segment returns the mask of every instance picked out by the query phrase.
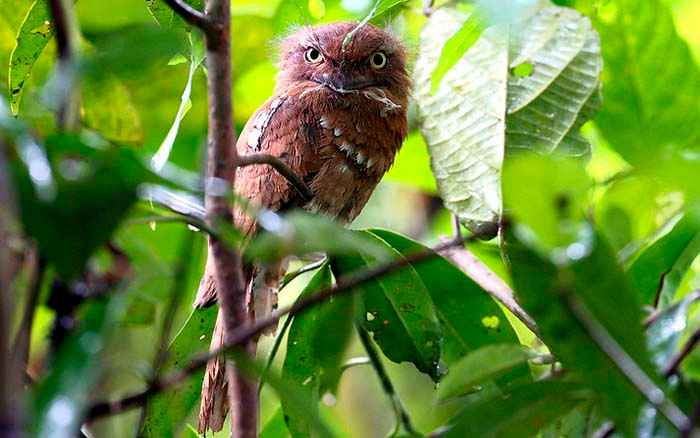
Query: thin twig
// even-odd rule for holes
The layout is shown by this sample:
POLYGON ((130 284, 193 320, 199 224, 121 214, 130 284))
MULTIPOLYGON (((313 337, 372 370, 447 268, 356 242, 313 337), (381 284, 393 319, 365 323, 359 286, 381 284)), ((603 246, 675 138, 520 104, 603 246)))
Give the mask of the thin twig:
POLYGON ((583 326, 594 341, 613 362, 623 374, 651 405, 657 409, 679 432, 687 431, 692 425, 689 419, 681 409, 676 406, 639 366, 608 332, 606 328, 601 324, 582 302, 570 293, 564 293, 568 307, 583 326))
MULTIPOLYGON (((403 430, 407 435, 412 436, 416 434, 409 415, 395 390, 393 385, 382 363, 378 353, 373 344, 369 334, 365 329, 358 325, 356 327, 360 340, 379 379, 385 393, 389 398, 391 402, 397 418, 397 422, 395 431, 403 430)), ((398 435, 396 432, 394 435, 398 435)))
POLYGON ((49 3, 53 21, 57 46, 58 61, 56 69, 57 73, 57 91, 59 95, 57 114, 57 123, 60 128, 66 130, 73 130, 77 127, 79 119, 78 86, 77 81, 75 52, 77 37, 75 27, 75 18, 72 4, 72 0, 50 0, 49 3))
MULTIPOLYGON (((644 320, 643 325, 646 329, 647 328, 656 322, 660 315, 662 315, 666 309, 665 308, 661 309, 657 309, 644 320)), ((683 298, 683 301, 689 301, 688 305, 691 304, 699 300, 700 300, 700 289, 692 292, 687 296, 683 298)))
POLYGON ((685 359, 697 346, 700 341, 700 329, 694 331, 685 343, 680 351, 675 354, 664 371, 664 376, 668 378, 678 373, 680 366, 685 359))
POLYGON ((311 201, 314 197, 313 193, 310 189, 298 175, 284 162, 278 157, 268 154, 253 154, 251 155, 239 156, 239 161, 238 166, 243 167, 253 165, 268 165, 272 167, 294 187, 300 195, 305 203, 311 201))
POLYGON ((39 253, 38 248, 32 249, 32 270, 27 288, 27 298, 21 323, 14 340, 14 353, 16 356, 18 365, 24 369, 26 369, 28 362, 30 350, 30 342, 33 322, 46 268, 46 261, 39 253))
POLYGON ((466 248, 460 247, 454 247, 441 252, 441 255, 448 259, 468 276, 478 284, 488 293, 505 307, 531 330, 534 334, 539 335, 539 330, 534 320, 518 303, 511 288, 506 284, 492 271, 466 248))
POLYGON ((358 366, 369 365, 372 363, 371 359, 367 357, 355 357, 349 359, 339 367, 342 373, 348 369, 358 366))
POLYGON ((144 391, 114 402, 103 402, 95 404, 89 411, 88 418, 93 419, 107 415, 114 415, 139 406, 152 396, 187 379, 190 375, 202 369, 209 361, 257 336, 267 328, 276 324, 283 315, 295 316, 337 295, 357 290, 356 288, 368 281, 390 274, 407 266, 436 256, 439 252, 454 246, 460 246, 467 242, 478 239, 477 235, 471 235, 460 239, 441 243, 432 249, 427 249, 381 265, 341 278, 331 287, 323 290, 291 305, 273 312, 267 316, 245 326, 238 328, 223 347, 195 357, 182 369, 171 373, 155 381, 144 391))
POLYGON ((208 20, 204 13, 192 7, 188 4, 181 0, 164 0, 166 4, 186 22, 206 32, 210 28, 208 20))

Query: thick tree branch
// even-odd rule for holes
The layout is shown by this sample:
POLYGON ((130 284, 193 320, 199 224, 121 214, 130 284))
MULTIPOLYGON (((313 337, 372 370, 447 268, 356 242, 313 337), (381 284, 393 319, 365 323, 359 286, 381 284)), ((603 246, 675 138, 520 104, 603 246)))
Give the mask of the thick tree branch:
POLYGON ((540 334, 534 319, 525 312, 515 299, 513 291, 492 271, 482 262, 467 249, 462 247, 454 247, 441 252, 441 254, 449 260, 484 289, 488 293, 504 306, 519 319, 535 334, 540 334))
POLYGON ((249 340, 254 338, 269 327, 277 324, 280 318, 285 315, 295 316, 327 300, 333 296, 350 292, 366 282, 392 273, 414 263, 434 257, 448 248, 461 246, 466 242, 477 240, 479 236, 474 235, 441 243, 434 248, 408 255, 404 257, 339 279, 335 285, 297 302, 290 306, 278 310, 265 317, 239 328, 230 336, 229 341, 224 347, 193 358, 186 367, 165 376, 155 381, 144 391, 114 402, 103 402, 93 405, 88 414, 89 420, 108 415, 115 415, 142 405, 152 396, 187 379, 190 375, 202 369, 209 361, 230 350, 245 344, 249 340))
MULTIPOLYGON (((235 135, 233 123, 230 16, 230 0, 207 0, 205 14, 207 26, 205 30, 206 49, 208 105, 208 149, 207 178, 227 180, 231 187, 235 187, 235 170, 240 161, 235 147, 235 135)), ((216 286, 224 332, 224 344, 234 345, 232 336, 238 328, 248 324, 250 317, 247 306, 246 287, 240 251, 229 249, 225 243, 216 238, 209 238, 210 254, 214 261, 216 286)), ((253 438, 257 436, 258 413, 258 398, 255 382, 245 376, 235 368, 233 362, 226 360, 226 370, 228 382, 232 438, 253 438)), ((207 188, 206 205, 208 225, 213 228, 219 223, 233 223, 233 213, 225 198, 207 188)), ((248 338, 244 348, 251 357, 255 356, 256 344, 254 338, 248 338)))
POLYGON ((20 379, 14 355, 8 354, 10 350, 10 341, 12 298, 11 288, 12 280, 11 261, 12 255, 8 242, 13 230, 14 214, 14 198, 11 190, 10 177, 6 160, 6 146, 0 137, 0 205, 4 206, 0 210, 0 350, 1 354, 0 359, 0 436, 15 437, 20 436, 19 425, 22 419, 18 417, 17 403, 20 379))
POLYGON ((181 0, 164 0, 166 4, 186 22, 206 32, 209 28, 209 22, 206 16, 200 11, 192 7, 188 4, 181 0))
POLYGON ((285 163, 277 157, 267 154, 252 154, 252 155, 239 156, 239 167, 243 167, 251 165, 268 165, 272 167, 292 185, 302 197, 305 203, 313 199, 313 193, 300 177, 285 163))

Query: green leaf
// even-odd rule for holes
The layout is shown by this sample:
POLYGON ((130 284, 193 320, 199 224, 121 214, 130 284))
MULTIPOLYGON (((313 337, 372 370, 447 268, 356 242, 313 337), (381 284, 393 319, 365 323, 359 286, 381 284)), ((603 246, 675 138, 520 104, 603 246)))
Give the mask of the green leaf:
MULTIPOLYGON (((524 309, 535 318, 542 333, 542 339, 557 358, 600 396, 602 410, 623 432, 631 434, 634 429, 643 400, 642 396, 620 371, 612 361, 597 345, 572 312, 570 300, 575 299, 583 303, 610 335, 651 379, 660 385, 660 380, 653 367, 643 342, 644 338, 640 328, 641 314, 635 295, 629 286, 610 249, 593 231, 589 231, 588 241, 571 244, 568 248, 574 248, 574 259, 558 266, 522 245, 528 241, 521 238, 516 241, 512 234, 507 237, 508 247, 507 254, 511 262, 514 285, 524 309)), ((549 258, 561 261, 559 256, 549 258)))
POLYGON ((258 223, 266 232, 253 239, 246 250, 245 255, 249 260, 276 260, 291 254, 300 255, 323 251, 329 255, 340 255, 358 252, 369 255, 378 260, 388 260, 390 255, 385 246, 380 242, 368 235, 348 230, 328 218, 300 211, 294 211, 284 217, 265 212, 258 216, 258 223))
POLYGON ((17 34, 15 47, 10 55, 9 78, 8 88, 10 93, 10 103, 13 114, 18 114, 23 88, 30 76, 32 68, 54 33, 54 29, 47 0, 36 0, 31 5, 17 34))
MULTIPOLYGON (((499 306, 482 288, 460 270, 439 255, 413 264, 413 268, 427 289, 434 304, 434 308, 442 327, 443 339, 441 359, 450 365, 469 352, 490 344, 517 343, 518 339, 499 306)), ((374 229, 369 231, 381 239, 404 256, 427 250, 427 248, 419 243, 398 234, 386 230, 374 229)), ((521 367, 522 375, 529 375, 528 367, 521 367)))
POLYGON ((515 177, 519 172, 508 172, 504 178, 505 208, 512 214, 513 224, 507 229, 505 252, 510 262, 514 287, 524 308, 536 320, 541 331, 541 338, 565 368, 570 369, 600 397, 602 412, 612 420, 623 433, 633 434, 643 397, 601 349, 586 330, 572 309, 573 303, 580 303, 642 370, 657 384, 661 383, 647 352, 641 327, 642 316, 637 296, 631 288, 611 248, 585 220, 583 215, 585 194, 585 175, 580 175, 574 180, 563 175, 577 172, 566 162, 560 163, 550 158, 523 157, 514 161, 509 169, 524 169, 527 164, 535 168, 549 162, 547 175, 534 176, 526 183, 533 189, 525 194, 520 188, 525 180, 515 177), (549 181, 547 191, 540 191, 542 181, 549 181))
POLYGON ((443 78, 451 68, 452 68, 463 58, 465 54, 477 41, 486 27, 486 22, 477 9, 473 13, 468 16, 457 32, 448 39, 443 45, 437 65, 433 71, 431 77, 431 93, 436 92, 443 78))
POLYGON ((440 436, 449 437, 523 437, 536 436, 538 431, 565 415, 589 397, 581 386, 568 383, 553 381, 539 381, 515 389, 511 392, 467 404, 463 411, 455 417, 453 426, 440 436))
MULTIPOLYGON (((307 436, 311 433, 312 425, 310 418, 318 418, 318 404, 321 397, 326 391, 335 391, 341 372, 342 358, 352 332, 352 324, 354 308, 352 295, 334 297, 334 298, 295 317, 290 328, 287 343, 287 353, 282 370, 283 378, 296 387, 298 392, 304 397, 304 406, 299 406, 297 402, 287 399, 282 394, 282 404, 289 429, 293 436, 307 436)), ((332 275, 329 265, 324 265, 314 276, 302 293, 300 299, 308 297, 332 285, 332 275)))
POLYGON ((700 251, 700 222, 696 214, 691 212, 675 217, 670 227, 665 227, 665 233, 643 251, 632 263, 628 270, 631 281, 639 293, 641 301, 647 304, 657 304, 662 308, 666 307, 672 302, 681 280, 700 251))
MULTIPOLYGON (((440 376, 438 364, 440 356, 441 332, 430 295, 414 268, 408 266, 395 272, 365 283, 358 288, 361 294, 361 305, 358 310, 358 318, 365 329, 372 333, 374 340, 388 358, 396 363, 407 362, 413 363, 417 369, 429 375, 436 382, 440 376)), ((376 265, 378 261, 368 253, 354 255, 340 256, 333 261, 334 274, 338 277, 358 272, 376 265)), ((400 258, 401 254, 388 246, 380 239, 370 233, 366 232, 361 234, 367 236, 384 245, 394 260, 400 258)))
POLYGON ((593 185, 580 162, 556 156, 542 156, 534 154, 521 154, 507 160, 503 172, 503 197, 506 210, 520 226, 527 226, 533 234, 532 244, 537 246, 543 253, 548 254, 556 249, 556 256, 566 257, 566 247, 580 239, 581 226, 585 224, 585 206, 588 195, 587 190, 593 185))
POLYGON ((172 25, 174 13, 172 9, 162 0, 146 0, 146 4, 149 12, 157 24, 163 27, 168 27, 172 25))
POLYGON ((82 423, 90 399, 90 395, 96 388, 103 369, 100 358, 107 341, 107 336, 123 311, 123 300, 117 298, 101 299, 87 302, 80 310, 79 326, 62 344, 52 359, 48 373, 37 383, 32 392, 32 415, 31 428, 34 436, 75 437, 82 423))
POLYGON ((114 148, 99 150, 84 143, 82 139, 72 135, 54 135, 46 139, 47 149, 51 154, 47 157, 40 146, 32 140, 20 139, 17 147, 21 162, 15 163, 14 172, 22 223, 27 234, 36 240, 42 253, 54 266, 62 278, 69 280, 83 271, 85 263, 92 253, 107 240, 137 198, 136 193, 138 185, 147 178, 147 173, 140 162, 130 150, 114 148))
POLYGON ((501 215, 500 178, 504 155, 525 149, 545 153, 555 152, 577 157, 586 157, 590 152, 590 146, 579 134, 579 128, 592 116, 599 104, 599 76, 602 66, 598 36, 587 18, 573 10, 552 6, 544 6, 535 11, 486 29, 481 36, 444 76, 436 92, 432 94, 433 72, 438 67, 440 49, 464 24, 468 17, 454 9, 441 7, 429 19, 421 35, 421 47, 415 70, 415 95, 418 106, 420 128, 430 149, 432 166, 439 190, 447 208, 457 215, 473 232, 491 228, 501 215), (522 75, 523 64, 529 64, 530 75, 522 75))
POLYGON ((605 64, 604 93, 605 105, 595 121, 602 134, 619 153, 630 163, 647 165, 652 168, 657 165, 657 157, 668 149, 697 151, 700 140, 700 72, 694 61, 687 44, 676 32, 670 6, 665 2, 658 0, 639 2, 632 0, 616 0, 601 10, 596 23, 604 42, 603 55, 605 64), (659 60, 664 60, 663 69, 659 69, 659 60))
MULTIPOLYGON (((186 421, 192 409, 199 399, 204 370, 192 374, 183 383, 162 392, 150 399, 146 407, 146 418, 141 434, 146 437, 154 437, 173 436, 182 426, 186 421)), ((210 343, 218 310, 218 306, 212 306, 207 308, 194 310, 170 345, 168 351, 168 357, 163 366, 163 371, 182 369, 195 354, 207 351, 210 343)))
POLYGON ((289 436, 289 432, 286 426, 284 416, 283 410, 280 408, 275 411, 275 413, 265 424, 262 429, 260 434, 261 438, 286 438, 289 436))
POLYGON ((281 0, 273 17, 273 33, 277 35, 287 33, 292 26, 297 25, 308 25, 313 24, 314 21, 308 7, 308 0, 281 0))
POLYGON ((81 90, 81 117, 85 126, 99 132, 105 139, 119 143, 137 145, 143 142, 144 134, 141 119, 127 87, 123 82, 112 76, 99 81, 86 81, 81 90))
POLYGON ((469 353, 453 365, 447 375, 440 383, 437 393, 438 399, 444 400, 477 391, 479 385, 490 382, 503 376, 523 365, 527 366, 527 361, 533 356, 525 347, 515 344, 495 344, 482 347, 469 353))

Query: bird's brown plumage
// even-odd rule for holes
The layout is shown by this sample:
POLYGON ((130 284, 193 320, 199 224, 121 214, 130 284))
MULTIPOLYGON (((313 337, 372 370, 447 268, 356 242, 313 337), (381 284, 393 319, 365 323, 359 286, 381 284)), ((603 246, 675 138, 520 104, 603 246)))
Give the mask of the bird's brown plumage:
MULTIPOLYGON (((275 95, 262 105, 250 119, 241 134, 236 147, 239 155, 266 153, 279 157, 301 177, 313 192, 314 198, 304 205, 296 191, 280 174, 268 166, 249 166, 237 169, 235 190, 254 204, 276 211, 297 207, 324 214, 344 223, 350 222, 360 213, 380 179, 390 166, 407 133, 406 109, 410 85, 403 46, 394 36, 370 24, 337 23, 313 28, 302 28, 284 41, 281 48, 280 72, 275 95)), ((226 413, 225 371, 220 361, 212 361, 208 366, 203 385, 199 427, 201 433, 208 428, 220 430, 226 413)), ((276 304, 276 285, 283 270, 275 269, 258 272, 250 266, 248 294, 264 304, 251 304, 251 313, 276 304)), ((213 267, 210 256, 195 305, 207 305, 215 299, 213 267)), ((235 224, 248 236, 256 231, 256 221, 239 210, 235 212, 235 224)), ((213 347, 221 345, 224 336, 218 323, 211 342, 213 347)))

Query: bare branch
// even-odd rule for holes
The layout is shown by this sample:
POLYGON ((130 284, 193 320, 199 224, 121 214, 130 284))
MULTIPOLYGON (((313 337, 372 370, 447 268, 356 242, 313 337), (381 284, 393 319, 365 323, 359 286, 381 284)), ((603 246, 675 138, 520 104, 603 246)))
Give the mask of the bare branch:
POLYGON ((27 251, 31 252, 28 265, 31 270, 29 282, 26 289, 27 301, 24 307, 24 312, 20 326, 15 336, 14 347, 14 352, 18 365, 25 371, 28 363, 30 348, 30 342, 33 322, 37 305, 46 268, 46 261, 40 255, 37 248, 33 248, 27 251))
POLYGON ((243 167, 251 165, 268 165, 272 167, 292 185, 302 197, 305 203, 311 201, 314 195, 307 185, 303 181, 287 164, 277 157, 269 154, 252 154, 252 155, 239 156, 239 167, 243 167))
POLYGON ((184 20, 188 23, 198 28, 203 31, 207 31, 210 28, 208 20, 204 13, 192 7, 188 4, 181 0, 164 0, 167 5, 184 20))
POLYGON ((504 306, 519 319, 535 334, 539 334, 538 328, 534 320, 516 301, 513 292, 508 285, 504 283, 501 279, 482 262, 467 249, 463 247, 452 247, 440 253, 449 260, 477 283, 488 293, 504 306))
POLYGON ((22 420, 18 415, 19 373, 14 356, 6 353, 10 351, 9 339, 11 328, 12 303, 11 282, 12 284, 11 260, 13 256, 7 243, 12 232, 14 219, 14 200, 6 158, 6 145, 0 138, 0 204, 4 208, 0 208, 0 350, 3 354, 0 358, 0 435, 10 437, 20 437, 19 425, 22 420))
POLYGON ((692 333, 692 334, 685 343, 680 351, 674 355, 668 365, 664 371, 664 376, 668 378, 678 373, 680 366, 685 359, 697 346, 700 341, 700 329, 698 329, 692 333))
POLYGON ((57 116, 57 124, 61 129, 72 130, 77 127, 79 120, 79 94, 77 84, 78 79, 76 74, 75 55, 77 37, 75 27, 75 18, 72 4, 72 0, 50 0, 49 2, 55 30, 58 56, 57 68, 57 90, 59 94, 57 116))
POLYGON ((433 257, 449 248, 462 245, 466 242, 478 239, 476 235, 441 243, 432 249, 428 249, 404 257, 339 279, 334 286, 323 290, 285 308, 279 309, 266 317, 239 328, 230 336, 229 342, 221 348, 193 358, 186 367, 163 377, 153 382, 145 391, 114 402, 103 402, 93 405, 88 414, 89 419, 118 414, 141 405, 149 398, 168 388, 185 380, 192 374, 202 369, 211 360, 219 355, 243 345, 249 340, 254 338, 269 327, 278 323, 279 319, 285 315, 297 315, 329 299, 333 296, 354 291, 359 286, 366 282, 392 273, 413 264, 433 257))
MULTIPOLYGON (((208 104, 208 149, 207 176, 209 180, 218 178, 229 182, 231 187, 235 187, 235 170, 239 163, 233 124, 232 75, 230 18, 231 0, 207 0, 206 5, 205 20, 200 22, 205 24, 208 104)), ((232 337, 238 328, 247 324, 251 318, 247 306, 246 287, 241 255, 238 250, 230 249, 219 239, 209 237, 209 254, 213 259, 214 275, 224 336, 224 344, 237 345, 232 337)), ((258 413, 258 397, 255 382, 236 369, 231 361, 227 360, 225 366, 228 383, 232 438, 253 438, 257 437, 258 413)), ((208 224, 212 229, 219 223, 233 223, 233 215, 226 199, 207 187, 206 206, 208 224)), ((246 339, 244 348, 250 357, 255 358, 256 340, 251 337, 246 339)))

